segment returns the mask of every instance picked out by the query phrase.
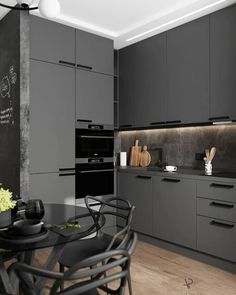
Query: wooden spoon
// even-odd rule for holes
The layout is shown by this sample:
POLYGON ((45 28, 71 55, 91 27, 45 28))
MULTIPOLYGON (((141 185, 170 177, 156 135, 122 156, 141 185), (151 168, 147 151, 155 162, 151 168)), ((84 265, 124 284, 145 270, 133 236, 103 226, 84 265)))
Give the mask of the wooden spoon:
POLYGON ((207 161, 209 161, 210 153, 209 154, 209 149, 205 149, 205 150, 207 161))
POLYGON ((212 147, 210 152, 209 161, 212 161, 215 156, 216 152, 216 147, 212 147))

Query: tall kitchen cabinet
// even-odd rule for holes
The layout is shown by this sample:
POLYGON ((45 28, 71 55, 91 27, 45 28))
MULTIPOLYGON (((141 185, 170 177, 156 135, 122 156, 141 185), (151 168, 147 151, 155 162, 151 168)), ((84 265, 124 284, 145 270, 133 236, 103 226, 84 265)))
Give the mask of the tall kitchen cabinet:
POLYGON ((46 202, 75 204, 75 131, 78 112, 86 122, 90 120, 94 123, 113 125, 113 42, 110 40, 34 16, 30 16, 30 53, 31 57, 30 76, 30 190, 30 198, 39 198, 46 202))
POLYGON ((169 122, 186 123, 207 122, 209 117, 209 16, 206 16, 168 31, 167 32, 167 93, 167 110, 166 121, 169 122))
POLYGON ((165 118, 166 107, 165 103, 166 99, 166 34, 161 34, 119 50, 119 81, 120 85, 119 89, 120 115, 120 127, 123 128, 150 126, 162 124, 165 118))
POLYGON ((211 75, 210 80, 211 84, 210 107, 210 116, 213 120, 236 119, 236 98, 235 100, 236 86, 235 80, 236 74, 236 40, 235 36, 236 20, 236 5, 234 5, 213 13, 210 17, 210 54, 211 58, 210 61, 211 75))

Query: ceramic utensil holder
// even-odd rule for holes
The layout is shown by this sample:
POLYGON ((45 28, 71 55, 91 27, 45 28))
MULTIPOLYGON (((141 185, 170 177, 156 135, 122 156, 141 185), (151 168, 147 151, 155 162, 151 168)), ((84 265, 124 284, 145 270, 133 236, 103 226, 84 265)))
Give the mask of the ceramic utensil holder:
POLYGON ((211 162, 207 162, 206 164, 205 162, 205 175, 212 175, 212 166, 211 162))

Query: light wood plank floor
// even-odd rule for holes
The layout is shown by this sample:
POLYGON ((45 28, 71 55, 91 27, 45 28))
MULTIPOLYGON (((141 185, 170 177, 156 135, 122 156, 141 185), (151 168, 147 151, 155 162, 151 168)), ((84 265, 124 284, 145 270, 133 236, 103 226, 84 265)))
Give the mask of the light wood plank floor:
MULTIPOLYGON (((134 295, 215 295, 236 295, 236 275, 194 260, 143 242, 139 242, 132 260, 132 271, 131 269, 134 295), (186 285, 185 280, 190 283, 192 282, 189 289, 186 285)), ((48 254, 45 250, 36 254, 36 263, 40 265, 48 254)))

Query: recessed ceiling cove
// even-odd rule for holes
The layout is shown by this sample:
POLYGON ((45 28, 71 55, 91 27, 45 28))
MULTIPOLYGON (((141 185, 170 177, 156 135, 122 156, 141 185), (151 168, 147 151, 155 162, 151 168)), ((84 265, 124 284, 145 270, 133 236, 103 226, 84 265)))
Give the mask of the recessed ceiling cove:
MULTIPOLYGON (((91 32, 96 34, 110 38, 114 40, 115 48, 121 48, 167 30, 174 27, 230 5, 236 2, 236 0, 121 0, 117 1, 111 0, 59 0, 61 7, 61 14, 53 20, 59 22, 91 32)), ((0 0, 3 3, 13 5, 16 0, 0 0)), ((6 9, 0 7, 0 18, 6 13, 6 9)), ((40 16, 37 11, 32 13, 40 16)), ((37 4, 37 0, 33 2, 37 4)))

